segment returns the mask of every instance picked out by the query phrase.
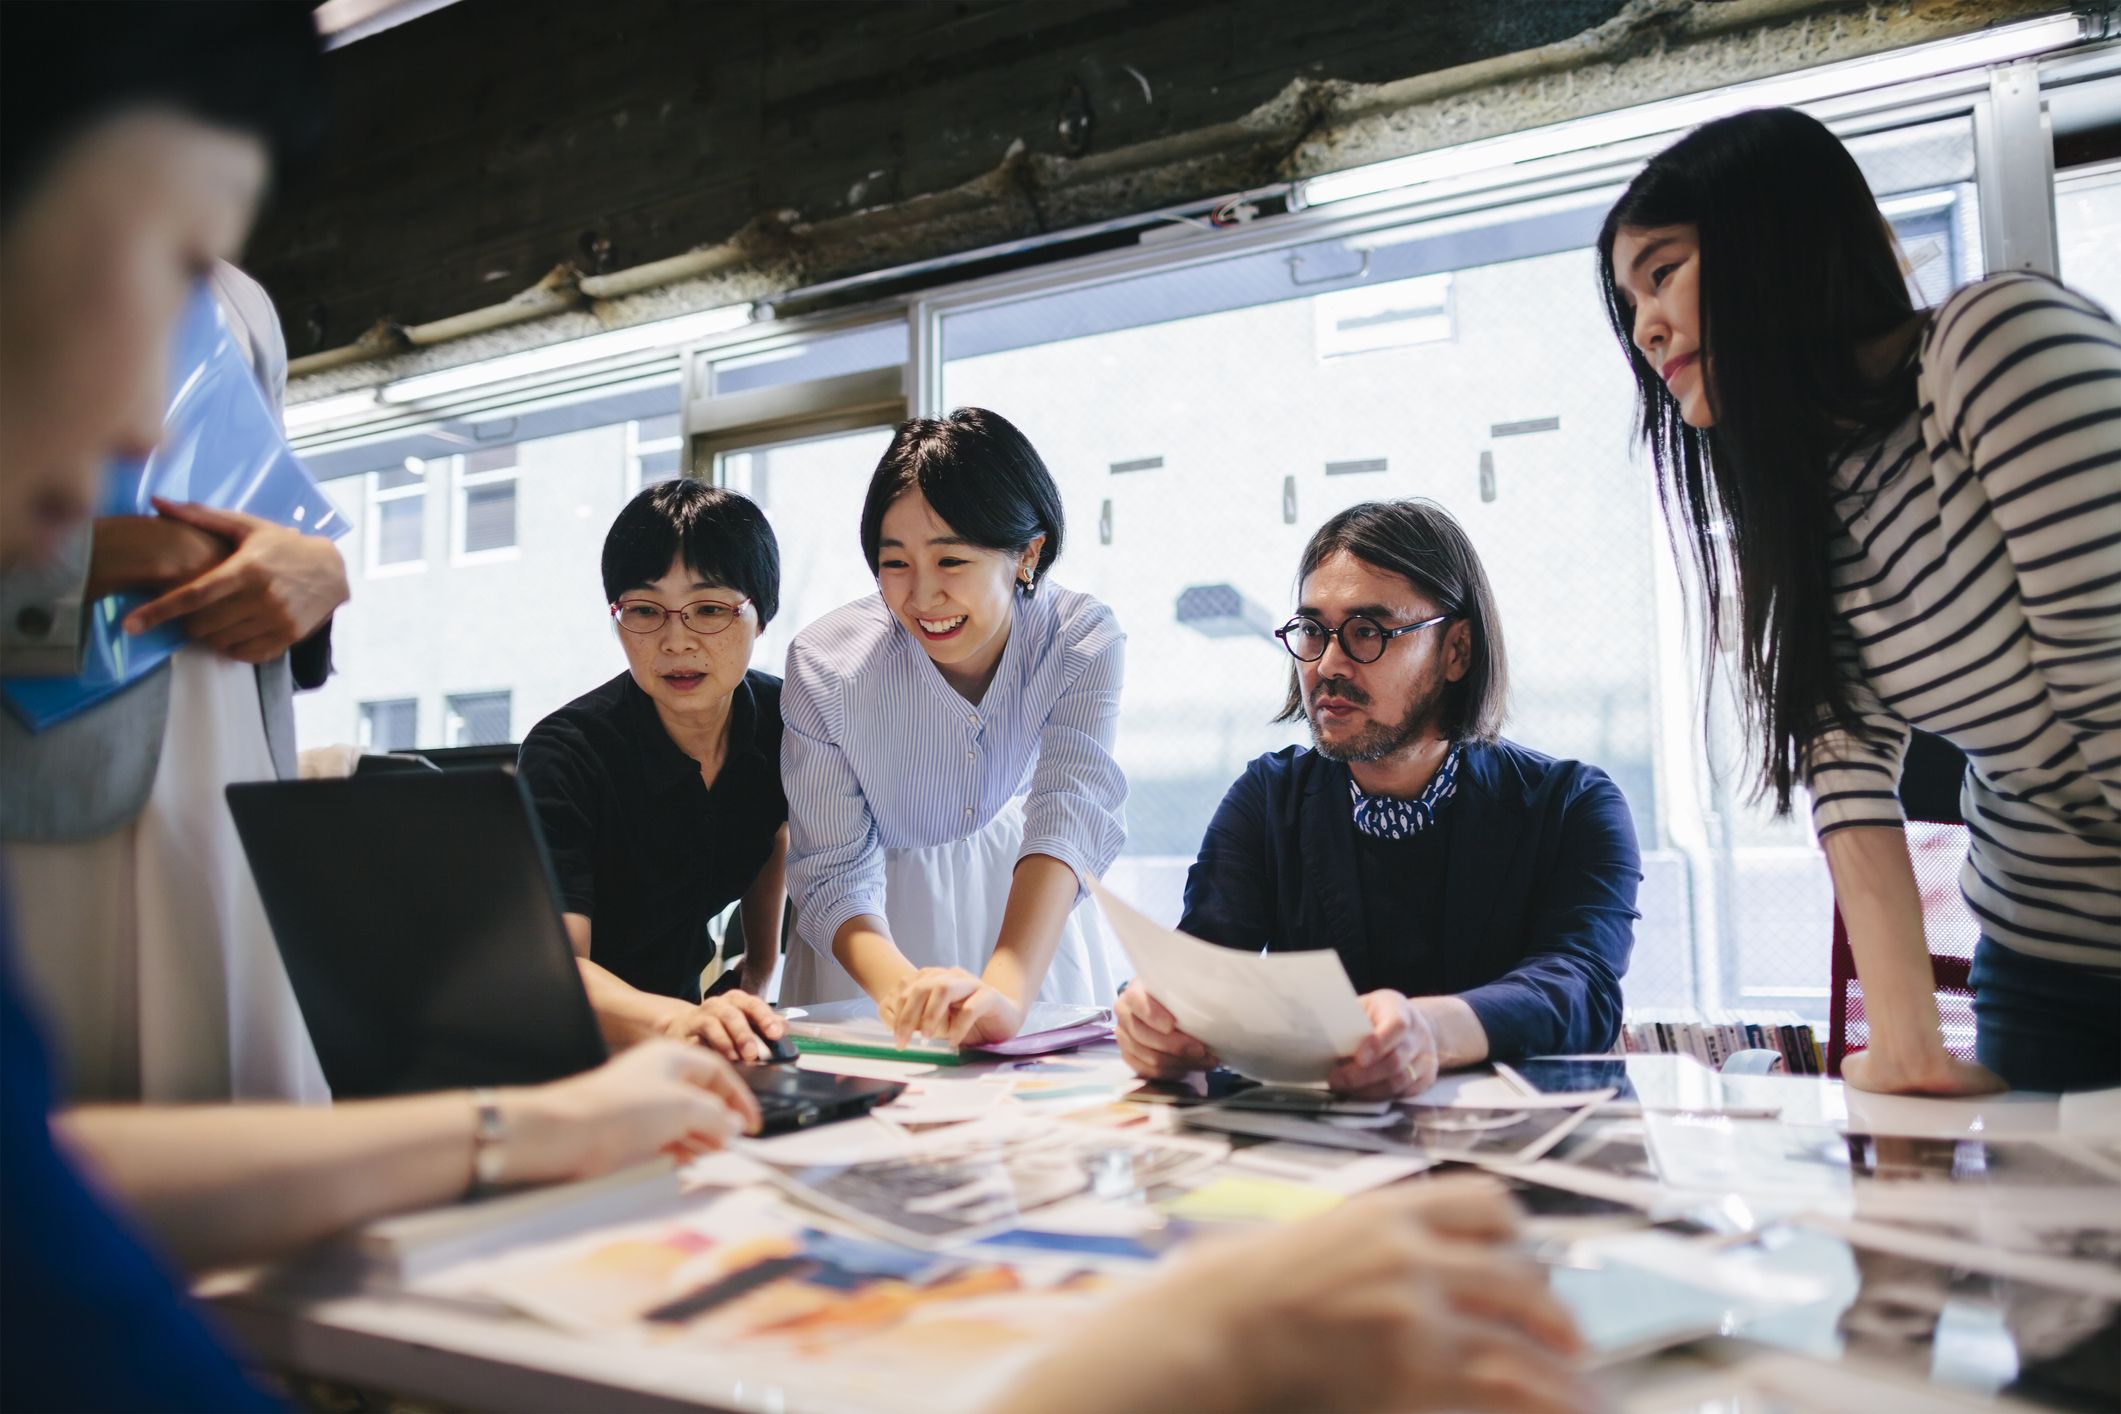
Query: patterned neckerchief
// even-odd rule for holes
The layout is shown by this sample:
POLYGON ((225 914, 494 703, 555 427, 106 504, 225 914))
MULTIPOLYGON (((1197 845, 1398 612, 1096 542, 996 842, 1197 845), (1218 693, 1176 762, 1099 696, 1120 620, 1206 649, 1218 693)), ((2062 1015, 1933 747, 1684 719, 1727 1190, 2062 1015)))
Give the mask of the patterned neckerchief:
POLYGON ((1411 838, 1433 824, 1444 803, 1454 794, 1463 746, 1454 744, 1448 756, 1420 797, 1411 801, 1380 795, 1368 795, 1350 778, 1354 825, 1361 832, 1374 838, 1396 841, 1411 838))

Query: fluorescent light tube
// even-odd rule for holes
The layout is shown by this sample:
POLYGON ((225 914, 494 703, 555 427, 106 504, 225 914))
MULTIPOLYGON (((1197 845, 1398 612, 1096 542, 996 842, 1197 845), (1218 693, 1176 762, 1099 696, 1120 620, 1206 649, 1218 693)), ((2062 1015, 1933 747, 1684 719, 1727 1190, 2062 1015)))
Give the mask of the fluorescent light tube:
POLYGON ((1859 59, 1403 157, 1310 178, 1297 185, 1301 206, 1318 206, 1668 132, 1674 133, 1751 108, 1803 105, 1858 92, 2012 61, 2077 43, 2081 33, 2076 15, 2059 15, 1859 59))
POLYGON ((379 404, 375 389, 370 388, 348 393, 330 396, 287 406, 283 412, 283 426, 290 435, 298 435, 338 421, 352 419, 375 410, 379 404))
POLYGON ((739 304, 633 326, 410 377, 387 384, 379 391, 382 401, 392 404, 413 403, 620 356, 676 346, 744 327, 752 321, 753 305, 739 304))

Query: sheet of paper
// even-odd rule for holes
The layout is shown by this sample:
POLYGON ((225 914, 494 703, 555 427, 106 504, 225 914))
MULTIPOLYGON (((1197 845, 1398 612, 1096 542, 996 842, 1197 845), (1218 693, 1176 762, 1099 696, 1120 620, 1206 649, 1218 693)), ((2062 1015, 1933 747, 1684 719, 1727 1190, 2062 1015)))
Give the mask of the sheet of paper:
POLYGON ((938 1125, 955 1124, 983 1118, 1009 1099, 1012 1083, 1006 1076, 996 1079, 957 1080, 923 1078, 912 1082, 897 1098, 875 1112, 882 1118, 901 1125, 938 1125))
POLYGON ((2121 1135, 2121 1087, 2063 1094, 2058 1100, 2057 1127, 2063 1133, 2085 1135, 2121 1135))
POLYGON ((1250 1222, 1289 1223, 1326 1213, 1346 1201, 1343 1195, 1304 1183, 1245 1175, 1224 1175, 1160 1205, 1169 1217, 1198 1222, 1250 1222))
POLYGON ((1272 1140, 1234 1150, 1228 1162, 1230 1167, 1295 1181, 1350 1196, 1388 1185, 1431 1168, 1433 1161, 1424 1157, 1371 1153, 1283 1140, 1272 1140))
POLYGON ((958 1143, 958 1137, 980 1127, 963 1126, 940 1134, 954 1142, 903 1158, 863 1164, 775 1170, 774 1180, 800 1201, 892 1241, 923 1249, 943 1249, 1024 1226, 1028 1215, 1045 1206, 1086 1194, 1117 1201, 1192 1177, 1227 1154, 1227 1145, 1188 1137, 1136 1135, 1074 1126, 1054 1126, 1013 1139, 980 1133, 958 1143))
POLYGON ((1203 942, 1156 923, 1092 880, 1089 885, 1124 947, 1140 981, 1172 1013, 1182 1029, 1205 1043, 1227 1066, 1253 1078, 1274 1083, 1303 1084, 1319 1082, 1370 1033, 1370 1025, 1338 955, 1329 951, 1256 955, 1203 942))
POLYGON ((1610 1092, 1595 1092, 1594 1103, 1574 1110, 1534 1105, 1493 1108, 1401 1104, 1386 1116, 1330 1116, 1317 1118, 1207 1106, 1182 1111, 1181 1122, 1189 1127, 1389 1154, 1494 1164, 1522 1164, 1537 1159, 1575 1129, 1610 1092))
POLYGON ((856 1164, 900 1157, 912 1151, 914 1142, 906 1130, 873 1114, 866 1116, 761 1139, 739 1139, 731 1150, 755 1161, 783 1166, 806 1167, 823 1164, 856 1164))
POLYGON ((805 1052, 798 1057, 797 1064, 801 1070, 879 1080, 904 1080, 936 1073, 938 1068, 935 1064, 866 1057, 833 1055, 805 1052))

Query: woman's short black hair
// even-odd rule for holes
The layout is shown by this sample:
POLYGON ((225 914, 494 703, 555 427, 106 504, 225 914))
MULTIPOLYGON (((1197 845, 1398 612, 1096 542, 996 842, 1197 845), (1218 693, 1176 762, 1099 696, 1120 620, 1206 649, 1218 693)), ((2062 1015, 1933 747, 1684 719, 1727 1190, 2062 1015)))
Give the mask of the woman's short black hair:
POLYGON ((600 568, 607 600, 614 603, 628 591, 647 587, 663 577, 677 559, 702 579, 739 591, 753 603, 761 631, 770 623, 779 608, 780 562, 777 539, 763 512, 753 501, 735 492, 686 479, 664 481, 640 491, 619 513, 606 537, 600 568))
POLYGON ((262 139, 279 161, 310 146, 322 135, 324 76, 311 6, 279 0, 187 0, 183 3, 80 3, 76 0, 11 0, 0 6, 0 217, 11 217, 46 164, 69 142, 102 119, 128 108, 158 105, 262 139))
MULTIPOLYGON (((1467 674, 1447 691, 1444 728, 1451 741, 1494 742, 1499 735, 1507 711, 1508 669, 1496 604, 1484 566, 1463 527, 1442 505, 1425 497, 1360 503, 1331 518, 1314 534, 1303 554, 1297 576, 1297 588, 1333 554, 1343 552, 1379 570, 1402 576, 1437 604, 1439 611, 1470 623, 1471 651, 1467 674)), ((1286 701, 1277 721, 1295 721, 1305 715, 1300 678, 1293 668, 1286 701)))
POLYGON ((1027 592, 1034 592, 1062 551, 1064 518, 1060 494, 1039 454, 1019 429, 996 412, 978 408, 961 408, 942 419, 918 418, 902 423, 873 475, 864 504, 860 528, 863 551, 873 574, 879 568, 882 521, 891 504, 916 489, 951 530, 979 547, 1018 554, 1042 534, 1045 539, 1027 592))

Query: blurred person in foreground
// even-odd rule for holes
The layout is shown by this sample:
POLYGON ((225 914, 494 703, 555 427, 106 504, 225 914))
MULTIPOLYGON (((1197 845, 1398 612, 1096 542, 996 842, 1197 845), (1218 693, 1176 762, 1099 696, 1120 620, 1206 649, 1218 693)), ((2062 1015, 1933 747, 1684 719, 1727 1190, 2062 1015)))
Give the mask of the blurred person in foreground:
MULTIPOLYGON (((504 1186, 582 1177, 657 1153, 712 1148, 757 1118, 748 1090, 718 1057, 677 1045, 639 1048, 584 1076, 532 1089, 438 1095, 341 1106, 97 1107, 47 1116, 52 1087, 39 1030, 15 986, 11 923, 0 892, 0 1365, 0 1404, 10 1408, 245 1409, 266 1404, 178 1295, 173 1276, 130 1224, 136 1220, 179 1260, 201 1267, 281 1252, 379 1213, 448 1200, 480 1181, 504 1186)), ((144 454, 160 434, 168 349, 177 316, 198 280, 238 250, 268 173, 268 144, 299 139, 316 79, 316 40, 301 6, 10 6, 0 26, 0 567, 49 564, 85 520, 110 457, 144 454)))

